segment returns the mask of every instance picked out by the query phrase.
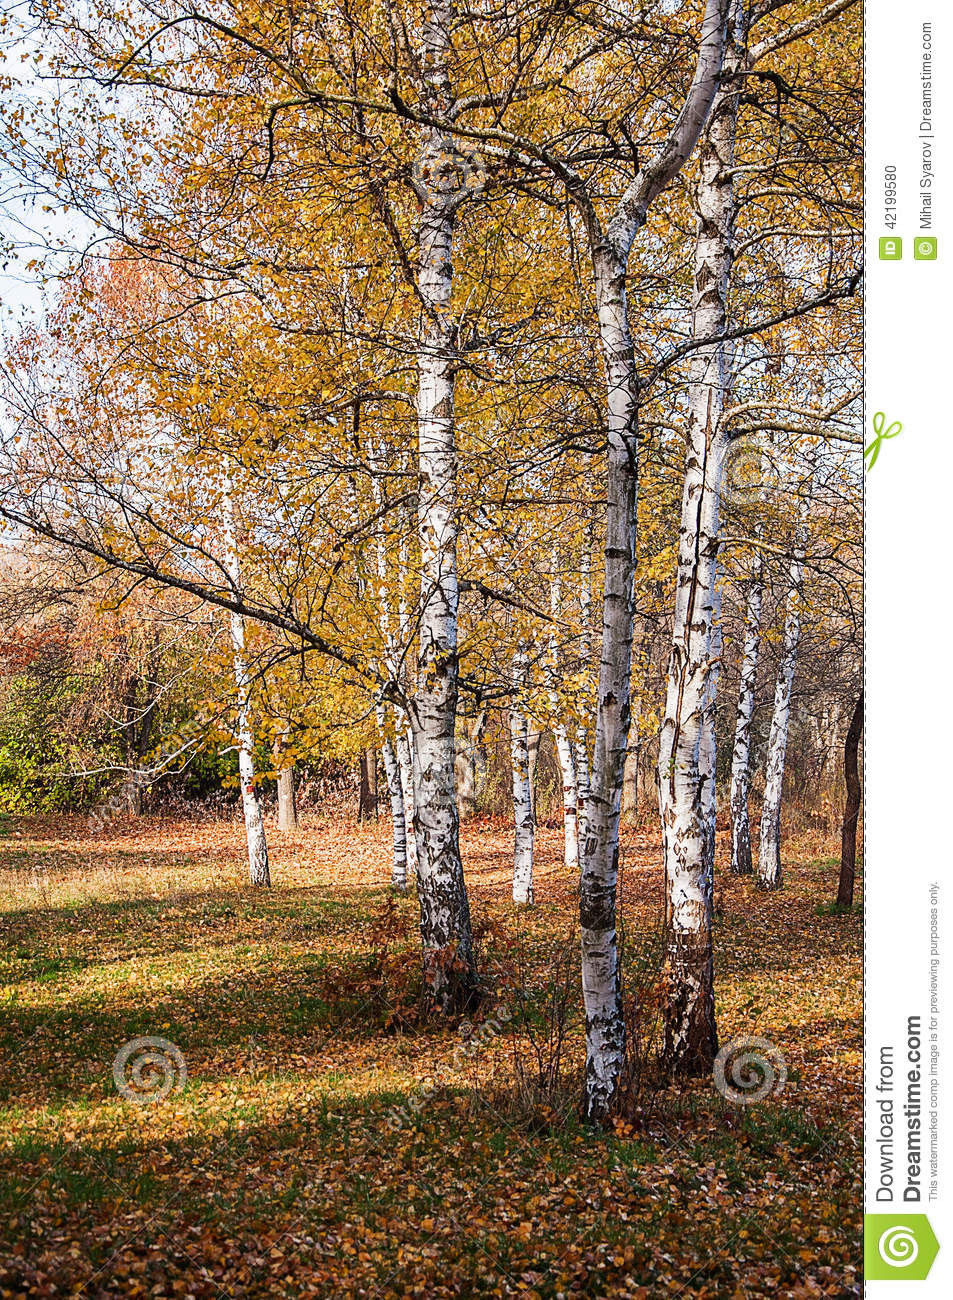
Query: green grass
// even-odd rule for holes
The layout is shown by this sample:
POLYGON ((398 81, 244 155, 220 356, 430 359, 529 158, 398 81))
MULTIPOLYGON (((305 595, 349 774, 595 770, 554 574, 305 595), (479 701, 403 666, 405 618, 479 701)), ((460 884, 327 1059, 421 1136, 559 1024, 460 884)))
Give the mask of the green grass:
MULTIPOLYGON (((514 1043, 522 1043, 525 1078, 533 1077, 525 1036, 547 1037, 552 994, 563 987, 553 965, 574 941, 575 880, 559 873, 540 876, 540 907, 513 913, 503 883, 473 888, 484 969, 516 1015, 463 1069, 452 1070, 459 1025, 414 1019, 420 996, 416 899, 390 900, 386 872, 386 827, 363 845, 366 869, 343 882, 306 857, 293 869, 276 857, 274 891, 252 894, 211 830, 206 848, 137 867, 128 834, 111 859, 35 839, 53 861, 45 902, 30 894, 22 844, 0 860, 11 905, 0 933, 0 1290, 29 1294, 38 1268, 64 1294, 155 1294, 338 1295, 341 1279, 370 1295, 444 1295, 453 1284, 473 1295, 695 1296, 785 1296, 810 1281, 829 1295, 858 1295, 859 931, 857 919, 820 910, 815 860, 789 863, 784 893, 760 895, 739 881, 723 882, 716 962, 721 1039, 757 1033, 777 1044, 788 1069, 785 1091, 751 1107, 729 1107, 707 1078, 673 1089, 647 1064, 638 1109, 607 1134, 585 1129, 574 1108, 581 1063, 578 975, 571 973, 563 1092, 549 1103, 523 1099, 512 1066, 514 1043), (111 1064, 122 1043, 149 1034, 177 1043, 187 1060, 188 1080, 158 1105, 134 1105, 117 1094, 111 1064), (133 878, 141 895, 118 898, 133 878)), ((631 853, 626 882, 627 960, 647 966, 637 985, 648 1002, 657 995, 651 957, 657 946, 655 858, 631 853)), ((507 872, 509 840, 480 832, 479 853, 507 872)), ((344 831, 340 853, 351 854, 355 832, 344 831)))

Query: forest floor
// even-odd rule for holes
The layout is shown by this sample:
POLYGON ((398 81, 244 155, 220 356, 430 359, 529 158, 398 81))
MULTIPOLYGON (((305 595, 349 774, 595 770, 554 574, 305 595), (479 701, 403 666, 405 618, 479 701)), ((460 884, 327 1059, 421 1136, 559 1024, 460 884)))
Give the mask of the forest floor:
POLYGON ((0 1296, 532 1297, 851 1297, 860 1295, 861 918, 824 909, 837 889, 831 842, 806 835, 787 844, 785 889, 766 895, 720 871, 717 886, 717 1014, 722 1042, 749 1033, 770 1040, 783 1060, 787 1081, 753 1105, 729 1104, 708 1078, 676 1091, 657 1081, 650 1046, 658 997, 659 851, 653 833, 627 832, 622 867, 627 988, 640 994, 644 1059, 639 1096, 611 1134, 590 1133, 576 1119, 580 1054, 574 876, 559 863, 559 832, 540 828, 535 909, 517 911, 508 900, 511 839, 504 826, 465 827, 464 855, 489 996, 471 1022, 420 1022, 415 897, 391 901, 387 826, 311 818, 294 835, 271 831, 273 890, 255 892, 244 881, 244 834, 237 822, 122 819, 104 827, 65 818, 8 818, 0 831, 0 1296), (123 1044, 147 1035, 175 1044, 168 1096, 148 1104, 119 1093, 112 1064, 123 1044), (554 1086, 540 1086, 536 1066, 561 1034, 562 1050, 554 1086))

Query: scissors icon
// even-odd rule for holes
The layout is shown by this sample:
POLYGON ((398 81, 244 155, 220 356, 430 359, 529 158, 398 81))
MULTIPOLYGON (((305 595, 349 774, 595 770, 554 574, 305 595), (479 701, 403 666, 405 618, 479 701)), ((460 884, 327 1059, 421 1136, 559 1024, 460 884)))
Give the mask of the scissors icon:
POLYGON ((900 422, 892 422, 888 427, 885 414, 877 411, 873 416, 872 422, 876 438, 864 449, 864 458, 866 462, 869 456, 867 464, 868 473, 876 462, 879 455, 882 443, 887 439, 895 437, 901 432, 903 427, 900 422))

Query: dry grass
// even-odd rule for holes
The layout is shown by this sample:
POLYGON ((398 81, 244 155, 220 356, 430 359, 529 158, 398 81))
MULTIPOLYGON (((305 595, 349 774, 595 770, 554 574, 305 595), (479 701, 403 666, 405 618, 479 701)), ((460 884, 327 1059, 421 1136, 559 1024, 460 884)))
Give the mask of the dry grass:
MULTIPOLYGON (((828 844, 805 837, 788 846, 787 887, 765 896, 725 876, 718 883, 718 1015, 722 1038, 756 1033, 777 1043, 788 1069, 787 1087, 753 1107, 729 1107, 706 1079, 681 1092, 647 1089, 644 1106, 609 1136, 588 1133, 565 1104, 579 1061, 578 989, 556 966, 572 942, 575 880, 561 867, 559 834, 541 829, 534 911, 516 913, 508 901, 510 840, 504 827, 487 824, 465 829, 464 854, 491 995, 475 1027, 416 1020, 415 899, 389 901, 388 828, 312 818, 293 836, 272 831, 274 889, 264 894, 245 885, 242 828, 226 822, 118 821, 94 834, 82 818, 10 820, 0 841, 3 997, 0 1091, 3 1118, 0 1295, 175 1296, 452 1296, 457 1295, 790 1297, 859 1295, 860 965, 858 917, 818 914, 837 884, 828 844), (111 1064, 121 1044, 142 1035, 161 1035, 182 1049, 188 1080, 158 1105, 134 1105, 117 1094, 111 1064), (535 1066, 529 1046, 550 1031, 552 1001, 568 988, 564 1060, 558 1088, 519 1098, 535 1066)), ((623 884, 628 963, 651 1007, 660 864, 653 836, 627 832, 623 884)))

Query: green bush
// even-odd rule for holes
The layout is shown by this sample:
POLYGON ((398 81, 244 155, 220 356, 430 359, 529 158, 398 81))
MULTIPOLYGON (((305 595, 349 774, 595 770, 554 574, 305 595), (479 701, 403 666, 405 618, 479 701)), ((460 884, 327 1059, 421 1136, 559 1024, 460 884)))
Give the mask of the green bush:
POLYGON ((81 776, 75 774, 116 762, 116 749, 106 736, 87 736, 82 747, 72 738, 68 723, 89 684, 78 674, 42 678, 26 673, 0 679, 0 810, 8 812, 44 812, 82 809, 97 801, 110 783, 107 775, 81 776))

